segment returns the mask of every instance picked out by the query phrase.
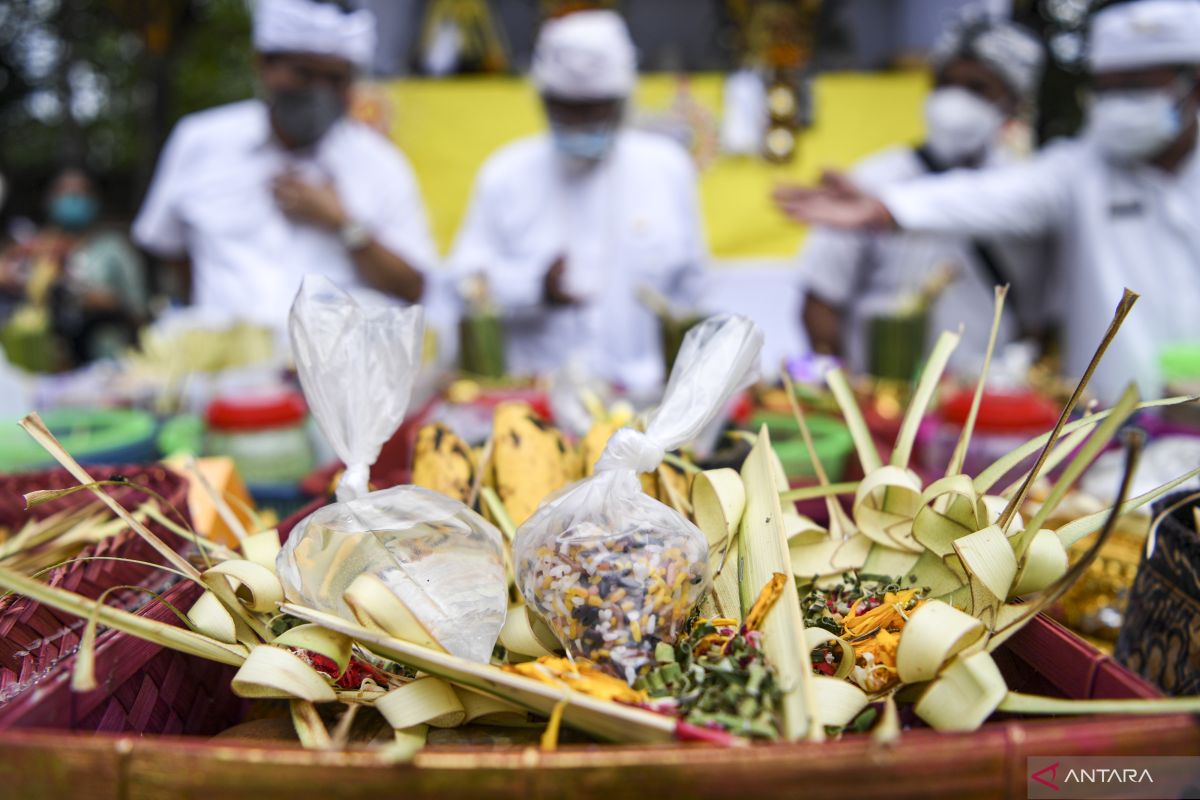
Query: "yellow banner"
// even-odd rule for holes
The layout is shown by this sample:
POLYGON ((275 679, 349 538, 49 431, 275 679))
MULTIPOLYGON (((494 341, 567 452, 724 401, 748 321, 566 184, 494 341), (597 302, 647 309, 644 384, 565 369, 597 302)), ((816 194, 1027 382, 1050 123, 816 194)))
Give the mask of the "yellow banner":
MULTIPOLYGON (((768 201, 772 185, 783 180, 814 180, 824 167, 847 167, 860 158, 888 145, 918 142, 922 134, 921 104, 929 82, 923 71, 882 74, 836 74, 819 77, 814 86, 815 126, 801 135, 795 162, 775 167, 758 158, 717 157, 701 174, 701 195, 711 252, 718 258, 780 258, 795 254, 804 232, 783 218, 768 201)), ((391 136, 412 162, 417 173, 439 248, 447 252, 466 206, 475 173, 488 155, 505 142, 539 131, 545 123, 535 94, 526 81, 516 78, 463 78, 450 80, 397 80, 381 85, 382 93, 366 95, 366 114, 386 125, 391 136)), ((636 112, 654 114, 670 107, 678 92, 678 81, 673 75, 644 76, 636 96, 636 112)), ((719 119, 723 75, 692 75, 687 86, 695 100, 719 119)))

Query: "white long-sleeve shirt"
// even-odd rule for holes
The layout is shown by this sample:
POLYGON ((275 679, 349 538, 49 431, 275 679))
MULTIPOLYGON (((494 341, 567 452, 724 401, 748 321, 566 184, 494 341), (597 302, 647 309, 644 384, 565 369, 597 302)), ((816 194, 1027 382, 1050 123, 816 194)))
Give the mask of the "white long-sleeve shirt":
MULTIPOLYGON (((877 233, 818 228, 811 230, 802 250, 799 268, 803 290, 844 311, 844 355, 855 371, 867 369, 867 327, 871 316, 896 314, 943 264, 956 270, 955 278, 932 306, 928 326, 928 339, 931 344, 945 330, 963 329, 963 338, 950 363, 953 369, 971 375, 982 366, 989 338, 994 304, 993 280, 976 255, 971 237, 916 231, 877 233)), ((1021 322, 1032 329, 1041 325, 1046 309, 1030 286, 1046 268, 1044 238, 1007 237, 1000 241, 990 236, 982 243, 989 249, 1004 279, 1014 284, 998 336, 998 347, 1017 339, 1020 328, 1016 311, 1019 305, 1021 322)), ((897 147, 878 152, 855 165, 850 178, 864 191, 875 193, 932 174, 911 147, 897 147)))
POLYGON ((481 272, 487 277, 492 300, 502 310, 506 323, 508 369, 515 374, 536 374, 555 369, 574 354, 584 358, 596 375, 625 385, 635 392, 651 391, 663 380, 660 335, 656 317, 636 300, 637 288, 646 283, 677 305, 692 306, 698 299, 706 255, 693 166, 687 154, 668 138, 636 131, 621 131, 608 158, 589 171, 574 171, 563 161, 546 134, 524 139, 501 148, 481 167, 467 214, 449 260, 454 274, 461 278, 481 272), (566 258, 565 290, 584 301, 577 307, 551 308, 542 302, 546 271, 558 257, 566 258))
POLYGON ((1114 341, 1090 385, 1099 398, 1112 402, 1130 380, 1138 381, 1143 396, 1158 396, 1163 388, 1157 360, 1162 347, 1173 342, 1200 340, 1200 169, 1200 157, 1194 151, 1178 171, 1169 173, 1148 165, 1124 167, 1109 163, 1087 140, 1073 140, 1051 146, 1025 164, 978 172, 959 172, 917 180, 883 190, 879 195, 902 229, 976 235, 1053 233, 1064 286, 1062 307, 1066 373, 1075 378, 1081 375, 1104 333, 1126 285, 1142 296, 1114 341))
POLYGON ((294 152, 284 149, 272 137, 267 109, 260 100, 248 100, 196 113, 181 120, 167 141, 146 198, 132 229, 137 243, 163 257, 189 257, 192 264, 192 303, 207 311, 256 321, 282 329, 303 275, 313 273, 325 275, 343 289, 368 293, 346 248, 334 232, 288 218, 277 206, 272 193, 272 179, 290 170, 311 181, 332 181, 349 216, 364 225, 384 245, 422 272, 436 266, 437 256, 415 177, 406 159, 392 144, 365 125, 341 119, 310 151, 294 152))

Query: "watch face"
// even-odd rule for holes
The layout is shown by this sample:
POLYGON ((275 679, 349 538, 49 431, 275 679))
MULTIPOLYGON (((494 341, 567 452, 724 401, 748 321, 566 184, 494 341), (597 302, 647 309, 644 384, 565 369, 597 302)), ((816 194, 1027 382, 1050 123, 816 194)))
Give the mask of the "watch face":
POLYGON ((371 234, 369 230, 359 222, 349 222, 340 229, 339 234, 341 240, 347 248, 353 250, 360 249, 370 243, 371 239, 371 234))

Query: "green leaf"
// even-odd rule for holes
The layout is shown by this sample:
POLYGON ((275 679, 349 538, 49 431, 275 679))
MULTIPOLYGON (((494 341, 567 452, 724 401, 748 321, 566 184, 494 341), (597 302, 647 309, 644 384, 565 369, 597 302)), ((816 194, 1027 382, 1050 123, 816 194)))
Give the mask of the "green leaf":
POLYGON ((1006 285, 994 287, 994 314, 983 364, 977 382, 969 412, 949 462, 945 476, 949 477, 961 473, 976 422, 992 360, 1003 315, 1004 302, 1010 287, 1006 285))
POLYGON ((960 341, 961 334, 944 331, 940 336, 926 363, 920 380, 908 406, 892 455, 891 464, 904 469, 908 466, 916 436, 922 420, 944 371, 950 357, 960 341))
MULTIPOLYGON (((742 587, 751 587, 754 595, 770 582, 775 574, 791 575, 790 553, 782 523, 782 510, 775 478, 769 432, 764 425, 759 432, 757 441, 742 467, 742 476, 746 487, 747 503, 739 538, 742 587)), ((784 581, 782 594, 762 621, 763 647, 769 662, 776 671, 782 692, 781 711, 783 737, 791 742, 804 737, 814 740, 823 737, 823 731, 814 714, 812 671, 805 643, 804 625, 800 610, 800 600, 794 580, 784 581)), ((743 603, 743 617, 750 607, 743 603)))
MULTIPOLYGON (((1077 542, 1101 528, 1112 509, 1103 510, 1074 520, 1057 529, 1056 533, 1065 548, 1069 548, 1077 542)), ((1123 516, 1146 505, 1171 492, 1181 485, 1200 475, 1199 467, 1171 481, 1141 495, 1130 499, 1120 505, 1118 514, 1123 516)))
POLYGON ((869 473, 877 469, 882 465, 875 443, 852 391, 843 372, 836 368, 826 372, 826 381, 837 402, 852 436, 853 442, 864 472, 869 473))
MULTIPOLYGON (((1007 530, 1011 521, 1021 507, 1029 491, 1044 465, 1052 448, 1062 434, 1067 421, 1077 405, 1093 374, 1111 342, 1139 297, 1137 293, 1126 288, 1103 339, 1099 344, 1068 402, 1064 407, 1048 440, 1034 465, 1016 493, 1011 497, 998 522, 1002 530, 1007 530)), ((1028 536, 1022 541, 1025 547, 1028 543, 1028 536)), ((1017 549, 1018 555, 1022 554, 1024 549, 1017 549)))
POLYGON ((71 592, 46 585, 8 569, 0 568, 0 587, 31 598, 47 606, 86 619, 95 611, 98 623, 120 630, 147 641, 182 652, 226 664, 239 666, 247 656, 244 648, 226 645, 196 633, 103 605, 71 592))
MULTIPOLYGON (((986 494, 994 485, 1025 460, 1045 446, 1049 440, 1052 432, 1048 432, 1031 439, 1005 455, 979 473, 974 480, 975 488, 980 495, 986 494)), ((1064 436, 1084 428, 1096 426, 1111 414, 1111 410, 1104 410, 1065 425, 1060 433, 1064 436)), ((1139 403, 1134 409, 1139 411, 1154 408, 1161 408, 1193 402, 1200 399, 1200 395, 1189 395, 1139 403)))
POLYGON ((1130 385, 1112 409, 1111 415, 1104 420, 1068 465, 1037 512, 1013 542, 1013 549, 1018 559, 1022 559, 1033 537, 1044 525, 1066 494, 1103 448, 1107 446, 1118 429, 1132 414, 1137 403, 1136 387, 1130 385))
POLYGON ((1039 696, 1010 691, 996 710, 1018 714, 1075 715, 1109 714, 1116 715, 1159 715, 1177 713, 1200 714, 1200 697, 1187 697, 1120 699, 1074 699, 1039 696))

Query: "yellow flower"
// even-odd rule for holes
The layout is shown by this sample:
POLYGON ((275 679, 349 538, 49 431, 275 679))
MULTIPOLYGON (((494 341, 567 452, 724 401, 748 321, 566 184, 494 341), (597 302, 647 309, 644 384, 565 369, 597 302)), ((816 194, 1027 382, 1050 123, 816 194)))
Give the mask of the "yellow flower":
POLYGON ((552 686, 563 686, 599 699, 630 704, 646 703, 648 696, 644 691, 632 689, 624 681, 600 671, 589 661, 577 658, 573 663, 566 658, 554 657, 543 657, 535 661, 503 666, 504 670, 535 679, 552 686))

